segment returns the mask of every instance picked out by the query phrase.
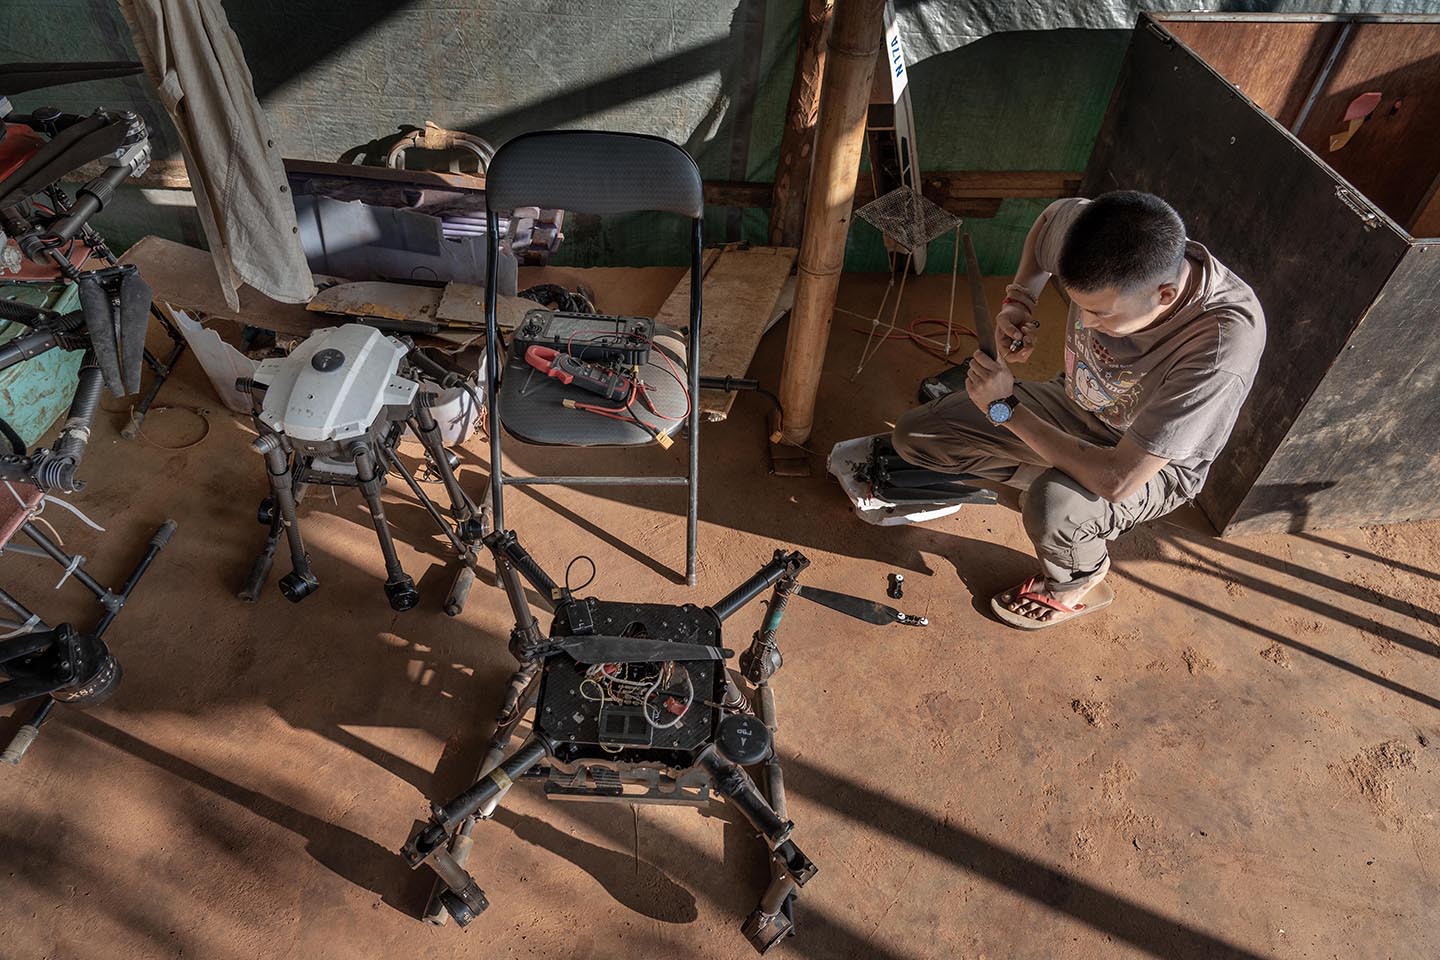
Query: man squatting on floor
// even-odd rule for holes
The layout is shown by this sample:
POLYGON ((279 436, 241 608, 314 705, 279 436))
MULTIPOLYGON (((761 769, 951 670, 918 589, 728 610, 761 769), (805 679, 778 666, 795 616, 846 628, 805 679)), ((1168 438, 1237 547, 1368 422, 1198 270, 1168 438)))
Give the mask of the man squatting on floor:
POLYGON ((1108 541, 1193 499, 1230 434, 1254 377, 1266 338, 1262 308, 1248 285, 1187 236, 1179 215, 1156 195, 1120 190, 1096 198, 1057 200, 1038 218, 1027 236, 1017 274, 995 319, 999 361, 977 351, 971 361, 965 393, 956 392, 904 414, 892 437, 899 456, 914 465, 1023 489, 1021 515, 1044 572, 991 599, 997 616, 1020 629, 1042 629, 1110 605, 1108 541), (1015 381, 1008 364, 1030 358, 1038 327, 1031 310, 1052 275, 1070 302, 1065 332, 1065 373, 1048 382, 1015 381), (1005 356, 1012 340, 1024 345, 1005 356))

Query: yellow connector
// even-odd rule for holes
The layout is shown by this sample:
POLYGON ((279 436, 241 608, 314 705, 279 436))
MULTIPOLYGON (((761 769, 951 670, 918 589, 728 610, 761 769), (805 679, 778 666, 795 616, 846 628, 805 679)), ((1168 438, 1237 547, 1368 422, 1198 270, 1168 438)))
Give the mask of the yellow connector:
POLYGON ((669 449, 674 443, 673 439, 669 436, 663 433, 656 436, 656 442, 664 449, 669 449))
POLYGON ((566 408, 572 409, 576 409, 576 402, 572 399, 562 399, 562 406, 566 408))

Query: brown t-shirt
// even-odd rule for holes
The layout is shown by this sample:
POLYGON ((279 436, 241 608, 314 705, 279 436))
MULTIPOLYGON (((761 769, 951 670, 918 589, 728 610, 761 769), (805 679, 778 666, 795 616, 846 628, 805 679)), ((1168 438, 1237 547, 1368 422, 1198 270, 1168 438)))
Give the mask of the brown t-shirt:
MULTIPOLYGON (((1188 240, 1186 253, 1193 271, 1188 296, 1160 323, 1130 336, 1116 337, 1082 327, 1079 308, 1072 304, 1067 318, 1064 377, 1068 402, 1098 418, 1118 439, 1127 435, 1148 453, 1168 459, 1177 469, 1185 496, 1192 497, 1200 490, 1210 465, 1226 443, 1253 381, 1266 338, 1263 310, 1250 287, 1218 261, 1201 244, 1188 240)), ((1046 223, 1037 237, 1036 254, 1039 268, 1056 275, 1064 237, 1089 200, 1076 198, 1056 201, 1045 212, 1046 223)))

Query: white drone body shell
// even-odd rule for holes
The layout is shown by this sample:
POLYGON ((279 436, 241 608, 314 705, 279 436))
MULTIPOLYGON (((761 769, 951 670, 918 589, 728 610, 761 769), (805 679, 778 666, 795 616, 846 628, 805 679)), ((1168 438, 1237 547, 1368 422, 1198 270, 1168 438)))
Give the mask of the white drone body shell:
POLYGON ((262 422, 276 432, 303 442, 343 441, 366 434, 387 406, 407 406, 412 402, 420 384, 397 375, 399 366, 409 349, 404 343, 362 323, 346 325, 317 332, 300 344, 289 356, 262 361, 253 379, 267 386, 260 416, 262 422), (329 369, 319 369, 314 362, 315 355, 327 350, 338 351, 342 359, 329 369))

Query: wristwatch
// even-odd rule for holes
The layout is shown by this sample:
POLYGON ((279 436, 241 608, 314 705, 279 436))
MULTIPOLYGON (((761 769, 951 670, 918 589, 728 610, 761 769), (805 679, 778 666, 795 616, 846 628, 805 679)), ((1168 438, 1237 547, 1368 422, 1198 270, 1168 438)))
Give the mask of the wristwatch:
POLYGON ((994 401, 989 404, 987 412, 988 418, 992 424, 999 425, 1006 423, 1012 418, 1014 410, 1019 404, 1018 396, 1012 395, 1007 398, 994 401))

